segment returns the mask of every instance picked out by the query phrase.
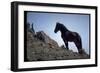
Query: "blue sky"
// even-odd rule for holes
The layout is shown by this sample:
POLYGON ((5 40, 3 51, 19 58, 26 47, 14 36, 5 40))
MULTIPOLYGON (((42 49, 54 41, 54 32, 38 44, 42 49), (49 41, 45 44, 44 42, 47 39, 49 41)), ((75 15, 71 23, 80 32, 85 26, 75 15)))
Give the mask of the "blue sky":
MULTIPOLYGON (((89 49, 90 51, 89 46, 89 15, 87 14, 73 14, 65 13, 67 14, 55 13, 51 13, 35 12, 27 12, 27 23, 34 24, 34 28, 36 32, 39 31, 43 31, 58 43, 59 46, 64 45, 64 43, 61 37, 61 33, 60 32, 56 33, 54 33, 55 25, 56 27, 56 22, 59 22, 65 25, 69 30, 79 33, 82 39, 82 45, 86 52, 89 54, 89 49)), ((77 52, 77 49, 74 43, 73 42, 69 42, 69 49, 71 49, 76 52, 77 52)))

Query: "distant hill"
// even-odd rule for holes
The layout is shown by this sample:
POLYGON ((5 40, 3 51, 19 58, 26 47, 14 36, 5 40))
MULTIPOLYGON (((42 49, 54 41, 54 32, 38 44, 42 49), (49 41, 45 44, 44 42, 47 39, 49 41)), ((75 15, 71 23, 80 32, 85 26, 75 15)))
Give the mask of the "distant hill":
POLYGON ((73 50, 68 50, 63 46, 59 47, 57 42, 52 39, 43 31, 41 31, 35 32, 34 28, 29 28, 29 25, 27 28, 27 46, 25 50, 26 50, 25 54, 26 56, 25 57, 25 61, 41 61, 56 60, 62 60, 77 59, 88 59, 89 57, 89 56, 84 50, 83 54, 80 54, 76 52, 71 51, 73 50))

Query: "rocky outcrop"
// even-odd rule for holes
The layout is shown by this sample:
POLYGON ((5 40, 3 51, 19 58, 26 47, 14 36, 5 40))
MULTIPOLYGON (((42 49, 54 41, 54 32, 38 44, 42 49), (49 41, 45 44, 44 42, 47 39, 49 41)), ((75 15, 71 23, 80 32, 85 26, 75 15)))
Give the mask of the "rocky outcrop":
POLYGON ((52 48, 58 48, 59 47, 57 43, 57 42, 52 39, 42 31, 40 31, 36 33, 37 38, 47 44, 52 48))
POLYGON ((24 61, 41 61, 56 60, 62 60, 77 59, 87 59, 91 57, 89 55, 85 53, 85 50, 83 54, 79 54, 76 52, 71 51, 73 50, 67 50, 64 46, 63 44, 60 48, 57 43, 57 42, 50 38, 44 31, 40 31, 35 33, 35 30, 34 32, 30 29, 28 30, 27 31, 27 46, 25 50, 26 50, 26 54, 25 52, 26 56, 24 57, 28 58, 24 61))

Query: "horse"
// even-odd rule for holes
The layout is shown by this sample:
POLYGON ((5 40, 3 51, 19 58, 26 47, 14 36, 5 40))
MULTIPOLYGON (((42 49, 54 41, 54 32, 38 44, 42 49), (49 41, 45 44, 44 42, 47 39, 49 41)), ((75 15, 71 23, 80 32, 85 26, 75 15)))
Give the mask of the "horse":
POLYGON ((67 49, 69 50, 68 46, 68 42, 74 42, 74 43, 76 46, 78 50, 78 53, 81 54, 82 54, 82 41, 80 36, 77 32, 73 32, 69 30, 61 23, 57 22, 56 25, 55 30, 54 28, 54 32, 57 33, 59 30, 61 32, 61 36, 64 42, 67 49))

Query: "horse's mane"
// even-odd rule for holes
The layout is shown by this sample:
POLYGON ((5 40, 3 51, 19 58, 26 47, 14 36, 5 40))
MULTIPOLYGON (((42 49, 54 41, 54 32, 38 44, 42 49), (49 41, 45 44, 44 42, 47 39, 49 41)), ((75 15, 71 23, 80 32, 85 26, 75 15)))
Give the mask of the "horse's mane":
POLYGON ((64 25, 60 23, 59 25, 61 29, 61 30, 65 31, 69 31, 64 25))

